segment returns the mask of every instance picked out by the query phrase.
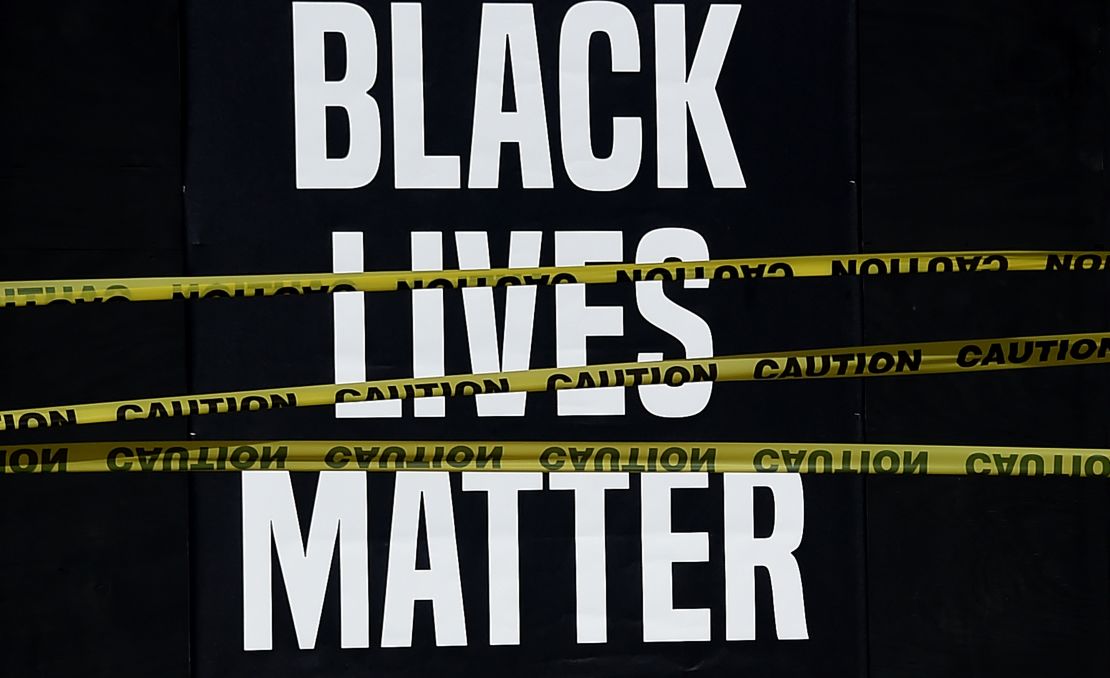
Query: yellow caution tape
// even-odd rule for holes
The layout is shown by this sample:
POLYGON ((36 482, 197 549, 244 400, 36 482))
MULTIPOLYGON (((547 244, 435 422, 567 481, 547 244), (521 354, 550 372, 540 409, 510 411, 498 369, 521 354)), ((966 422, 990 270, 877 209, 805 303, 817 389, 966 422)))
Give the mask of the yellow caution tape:
POLYGON ((123 442, 66 443, 0 446, 0 473, 245 471, 264 470, 316 471, 340 470, 367 471, 440 470, 444 471, 631 472, 781 472, 814 474, 963 475, 1110 477, 1110 449, 1000 447, 902 444, 735 442, 483 441, 297 441, 123 442))
POLYGON ((975 372, 1110 362, 1110 333, 1094 333, 879 345, 647 362, 636 362, 437 377, 387 379, 357 383, 298 386, 36 408, 0 412, 0 430, 22 430, 54 426, 325 405, 334 403, 512 392, 537 392, 567 389, 658 384, 679 385, 690 382, 791 380, 975 372))
POLYGON ((412 289, 486 287, 580 283, 598 284, 615 282, 751 279, 785 277, 875 276, 1020 271, 1110 271, 1110 252, 1052 251, 962 251, 792 256, 787 257, 726 259, 692 262, 598 264, 574 267, 506 268, 475 270, 425 271, 388 271, 337 274, 327 273, 100 279, 47 280, 0 282, 0 305, 13 306, 116 301, 143 301, 229 297, 253 297, 351 291, 378 292, 412 289))

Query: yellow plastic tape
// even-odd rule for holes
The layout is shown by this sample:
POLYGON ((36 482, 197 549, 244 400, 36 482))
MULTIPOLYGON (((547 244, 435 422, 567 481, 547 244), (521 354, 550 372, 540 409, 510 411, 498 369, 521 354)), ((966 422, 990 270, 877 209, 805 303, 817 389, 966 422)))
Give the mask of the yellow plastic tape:
POLYGON ((1110 332, 848 347, 707 358, 638 362, 437 377, 388 379, 357 383, 298 386, 23 409, 0 413, 0 430, 21 430, 57 426, 325 405, 335 403, 511 392, 537 392, 567 389, 719 381, 765 381, 976 372, 1110 362, 1110 332))
POLYGON ((793 256, 770 258, 725 259, 693 262, 599 264, 573 267, 505 268, 477 270, 423 271, 388 271, 337 274, 331 273, 101 279, 44 280, 0 282, 0 305, 13 306, 116 301, 144 301, 230 297, 253 297, 351 291, 373 292, 433 288, 498 287, 513 285, 596 284, 639 281, 725 280, 793 277, 875 276, 1022 271, 1110 271, 1110 252, 1054 251, 962 251, 793 256))
POLYGON ((1055 476, 1110 477, 1110 449, 998 447, 899 444, 740 442, 480 441, 277 441, 98 442, 0 446, 0 473, 249 471, 262 470, 316 471, 342 470, 363 471, 451 471, 726 472, 781 472, 819 474, 1055 476))

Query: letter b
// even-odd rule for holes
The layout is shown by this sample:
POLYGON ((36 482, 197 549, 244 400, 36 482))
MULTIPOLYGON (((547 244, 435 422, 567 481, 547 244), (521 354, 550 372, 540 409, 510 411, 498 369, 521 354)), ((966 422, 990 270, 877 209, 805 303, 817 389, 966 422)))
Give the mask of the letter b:
POLYGON ((371 18, 364 9, 354 4, 334 2, 294 2, 292 9, 296 178, 297 188, 356 188, 367 185, 378 172, 381 152, 381 124, 379 106, 367 92, 375 83, 377 73, 377 43, 374 25, 371 18), (347 156, 340 158, 327 158, 327 135, 326 112, 329 107, 345 109, 350 124, 350 144, 347 156), (343 36, 346 52, 346 72, 341 80, 325 79, 324 37, 329 32, 343 36))

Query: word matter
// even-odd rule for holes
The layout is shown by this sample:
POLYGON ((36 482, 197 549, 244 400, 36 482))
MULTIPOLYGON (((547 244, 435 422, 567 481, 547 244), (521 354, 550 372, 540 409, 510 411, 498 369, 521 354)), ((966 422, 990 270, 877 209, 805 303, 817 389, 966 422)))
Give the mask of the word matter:
MULTIPOLYGON (((391 516, 373 515, 390 523, 387 561, 371 568, 370 505, 388 484, 368 483, 369 473, 320 472, 308 529, 303 528, 288 471, 250 471, 242 475, 243 617, 244 650, 274 650, 274 625, 290 619, 300 649, 316 649, 322 616, 338 615, 338 638, 318 639, 345 649, 370 648, 372 635, 381 647, 413 647, 415 606, 430 603, 436 646, 523 645, 540 641, 522 621, 520 586, 547 588, 553 583, 527 567, 539 538, 549 559, 563 547, 573 564, 573 595, 566 600, 566 641, 589 644, 609 642, 607 604, 610 588, 615 596, 641 598, 642 642, 691 642, 756 640, 757 569, 767 572, 773 605, 757 612, 772 616, 778 640, 808 640, 801 565, 795 553, 801 547, 805 514, 802 483, 799 475, 726 473, 711 484, 707 473, 581 473, 401 471, 392 476, 391 516), (639 541, 639 577, 607 579, 606 553, 626 548, 639 541), (474 500, 488 505, 479 515, 487 537, 488 557, 479 580, 465 542, 473 538, 474 500), (695 498, 720 507, 719 519, 699 512, 704 531, 675 530, 675 523, 690 524, 675 504, 695 498), (639 512, 638 527, 607 544, 606 507, 639 512), (722 586, 723 605, 715 611, 683 600, 696 580, 698 586, 722 586), (543 538, 538 516, 572 514, 563 539, 543 538), (711 582, 686 567, 723 567, 723 579, 711 582), (372 615, 370 590, 385 590, 381 609, 372 615), (274 565, 280 568, 286 594, 275 594, 274 565), (773 498, 773 509, 756 500, 756 489, 773 498), (339 592, 331 606, 324 603, 329 585, 339 592), (713 630, 712 616, 722 614, 724 623, 713 630), (770 517, 771 531, 755 527, 770 517), (417 566, 422 546, 427 564, 417 566)), ((547 628, 544 642, 555 640, 547 628)))

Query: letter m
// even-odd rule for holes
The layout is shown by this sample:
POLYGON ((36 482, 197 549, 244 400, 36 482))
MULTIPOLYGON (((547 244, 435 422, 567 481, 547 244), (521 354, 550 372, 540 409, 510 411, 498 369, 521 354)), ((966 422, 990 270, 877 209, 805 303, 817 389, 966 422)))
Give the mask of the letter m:
POLYGON ((272 544, 276 546, 279 565, 283 575, 299 649, 314 649, 337 538, 339 545, 341 644, 343 648, 369 648, 369 615, 366 474, 336 471, 320 473, 306 544, 302 543, 300 523, 288 472, 258 471, 242 473, 243 583, 243 614, 244 650, 272 650, 272 544))

